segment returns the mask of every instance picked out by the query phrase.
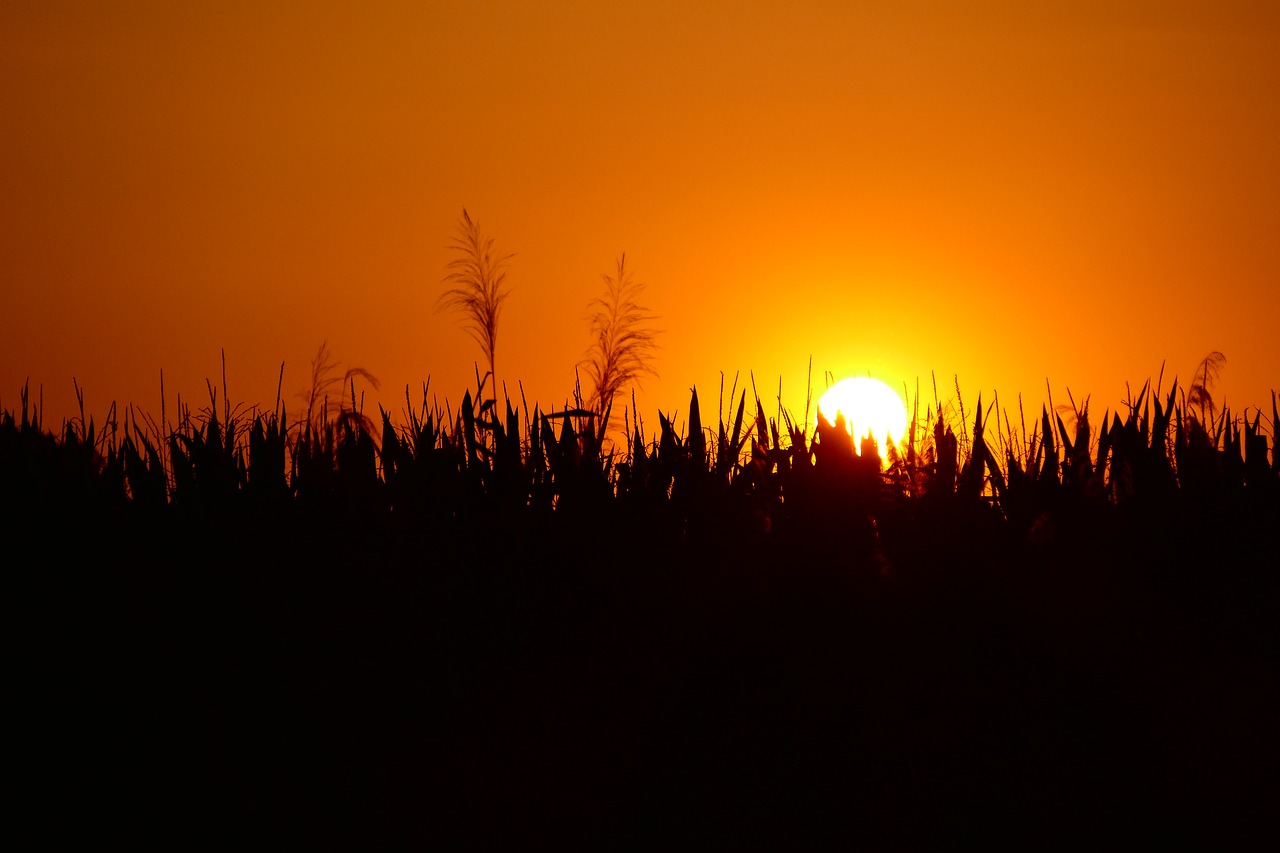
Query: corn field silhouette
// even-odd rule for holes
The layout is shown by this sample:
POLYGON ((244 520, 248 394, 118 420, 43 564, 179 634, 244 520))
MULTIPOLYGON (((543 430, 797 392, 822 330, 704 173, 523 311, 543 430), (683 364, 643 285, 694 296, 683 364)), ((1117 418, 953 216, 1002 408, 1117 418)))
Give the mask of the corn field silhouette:
POLYGON ((73 805, 100 831, 160 839, 196 830, 214 844, 254 836, 319 846, 411 842, 502 848, 533 845, 652 846, 678 838, 809 846, 835 836, 906 848, 1054 825, 1060 836, 1170 824, 1188 836, 1245 839, 1274 803, 1278 760, 1276 523, 1280 520, 1276 411, 1241 418, 1211 398, 1212 362, 1186 390, 1147 383, 1115 413, 1046 404, 1032 419, 980 399, 962 418, 916 402, 906 439, 856 454, 849 434, 820 416, 813 429, 734 385, 707 421, 695 389, 683 424, 660 412, 655 435, 629 410, 623 439, 609 439, 603 418, 484 402, 487 376, 453 410, 406 398, 402 414, 363 415, 350 371, 330 417, 323 390, 339 369, 322 346, 300 416, 233 407, 209 385, 210 406, 167 423, 126 410, 47 427, 23 388, 18 409, 0 412, 0 481, 10 542, 31 541, 36 550, 9 564, 24 662, 17 708, 36 757, 22 764, 28 806, 59 839, 79 830, 58 817, 73 805))

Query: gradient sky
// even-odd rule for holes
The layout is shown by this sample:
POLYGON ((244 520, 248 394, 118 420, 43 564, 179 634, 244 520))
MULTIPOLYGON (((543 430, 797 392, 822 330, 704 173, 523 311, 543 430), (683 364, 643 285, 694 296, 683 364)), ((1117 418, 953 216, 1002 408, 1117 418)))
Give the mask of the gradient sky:
POLYGON ((1280 376, 1280 8, 1273 2, 1082 2, 1032 12, 1024 2, 543 2, 179 3, 7 2, 0 9, 0 407, 15 410, 23 381, 43 387, 47 422, 74 413, 73 376, 99 419, 113 400, 159 414, 162 368, 170 417, 178 395, 196 407, 207 404, 206 378, 220 384, 223 349, 232 401, 271 407, 282 362, 286 403, 307 384, 309 360, 325 339, 336 358, 382 379, 380 399, 396 414, 427 378, 441 400, 460 401, 480 354, 454 315, 434 310, 463 206, 513 259, 497 354, 499 376, 548 408, 564 403, 588 346, 586 308, 624 251, 663 332, 657 370, 638 398, 651 425, 658 410, 684 416, 690 386, 714 398, 722 373, 754 373, 762 395, 801 409, 810 357, 815 378, 869 373, 897 387, 937 374, 942 397, 998 393, 1039 410, 1050 381, 1056 403, 1090 394, 1096 415, 1160 371, 1186 379, 1210 350, 1228 356, 1218 390, 1234 408, 1269 406, 1280 376))

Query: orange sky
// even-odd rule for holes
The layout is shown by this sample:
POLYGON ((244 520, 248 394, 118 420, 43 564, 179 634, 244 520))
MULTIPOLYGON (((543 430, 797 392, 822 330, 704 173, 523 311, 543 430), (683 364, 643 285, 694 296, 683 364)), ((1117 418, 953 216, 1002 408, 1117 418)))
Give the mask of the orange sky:
POLYGON ((790 406, 802 408, 807 364, 840 376, 869 373, 898 387, 936 371, 944 398, 958 373, 965 394, 1045 402, 1045 381, 1114 410, 1128 381, 1188 375, 1212 349, 1228 356, 1219 390, 1235 408, 1269 405, 1280 381, 1280 13, 1273 2, 1082 2, 1034 13, 1021 2, 940 3, 434 2, 290 3, 51 2, 0 7, 0 287, 0 407, 15 410, 23 380, 42 387, 49 421, 74 412, 73 376, 99 419, 113 399, 159 415, 162 368, 168 397, 202 405, 225 348, 232 401, 271 406, 282 361, 287 402, 306 384, 309 359, 324 339, 341 362, 363 366, 383 380, 382 398, 395 413, 428 376, 441 398, 459 401, 480 355, 453 315, 434 311, 456 223, 464 205, 513 260, 498 340, 498 374, 547 407, 564 402, 588 345, 586 308, 624 250, 663 329, 658 371, 639 399, 651 425, 658 410, 684 415, 691 385, 714 397, 721 371, 754 373, 767 402, 781 381, 790 406))

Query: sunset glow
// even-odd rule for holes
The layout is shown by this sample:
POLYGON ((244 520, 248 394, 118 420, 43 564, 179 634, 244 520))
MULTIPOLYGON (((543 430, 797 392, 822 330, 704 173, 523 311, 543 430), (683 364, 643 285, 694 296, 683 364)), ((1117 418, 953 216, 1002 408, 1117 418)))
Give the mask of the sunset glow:
POLYGON ((819 412, 830 422, 835 424, 838 416, 843 415, 850 435, 855 439, 855 448, 861 453, 860 439, 870 434, 876 441, 882 454, 889 442, 896 443, 904 437, 907 426, 907 413, 902 398, 884 383, 870 377, 856 377, 838 381, 828 389, 819 400, 819 412))
POLYGON ((73 378, 100 419, 113 401, 160 416, 162 370, 167 403, 207 404, 206 379, 221 386, 223 351, 231 401, 267 407, 306 389, 309 360, 323 341, 341 364, 361 366, 382 382, 365 404, 400 415, 407 387, 459 400, 485 359, 454 312, 438 310, 457 220, 465 207, 511 262, 497 343, 496 378, 532 406, 561 407, 575 389, 575 366, 591 345, 587 308, 623 253, 662 335, 651 375, 637 391, 640 410, 681 410, 690 387, 748 370, 793 412, 804 408, 807 366, 845 376, 893 364, 893 386, 936 375, 945 406, 958 375, 966 395, 993 391, 1038 407, 1047 381, 1115 410, 1129 384, 1163 375, 1186 380, 1209 351, 1228 357, 1216 391, 1235 404, 1269 410, 1280 346, 1270 322, 1280 311, 1280 174, 1273 161, 1280 130, 1280 6, 1268 2, 1074 3, 1069 9, 991 0, 967 4, 744 3, 508 3, 106 4, 76 0, 55 4, 6 4, 0 15, 0 183, 6 203, 0 211, 0 404, 12 407, 27 380, 53 423, 79 413, 73 378))

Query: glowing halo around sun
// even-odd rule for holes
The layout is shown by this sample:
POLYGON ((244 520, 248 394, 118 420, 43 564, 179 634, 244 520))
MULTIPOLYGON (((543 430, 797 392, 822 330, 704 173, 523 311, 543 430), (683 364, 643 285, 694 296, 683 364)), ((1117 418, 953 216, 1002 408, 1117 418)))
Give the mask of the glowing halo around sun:
POLYGON ((883 382, 867 377, 856 377, 838 381, 823 394, 818 403, 819 412, 831 423, 835 424, 838 414, 843 414, 849 432, 859 453, 861 439, 869 433, 874 437, 883 456, 888 441, 900 442, 907 430, 907 414, 905 406, 899 395, 883 382))

